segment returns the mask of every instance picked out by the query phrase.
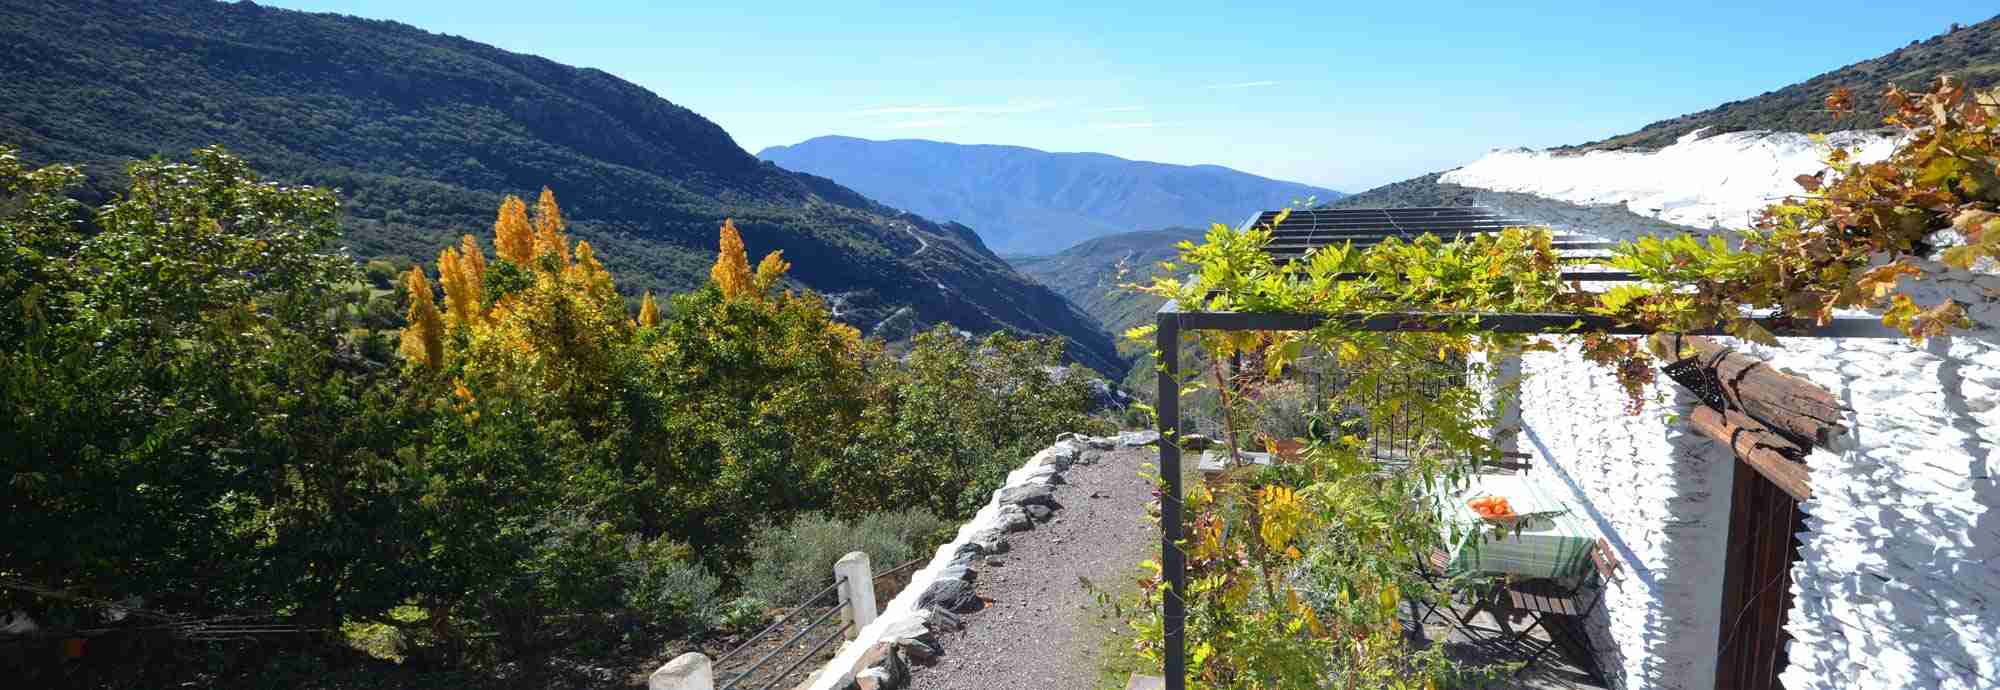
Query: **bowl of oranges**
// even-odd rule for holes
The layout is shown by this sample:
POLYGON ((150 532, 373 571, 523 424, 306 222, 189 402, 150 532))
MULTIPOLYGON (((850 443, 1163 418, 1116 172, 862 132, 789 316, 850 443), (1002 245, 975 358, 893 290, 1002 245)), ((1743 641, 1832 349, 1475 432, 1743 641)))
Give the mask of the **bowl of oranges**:
POLYGON ((1510 524, 1519 518, 1505 497, 1493 496, 1481 496, 1467 500, 1467 506, 1475 513, 1487 521, 1498 524, 1510 524))

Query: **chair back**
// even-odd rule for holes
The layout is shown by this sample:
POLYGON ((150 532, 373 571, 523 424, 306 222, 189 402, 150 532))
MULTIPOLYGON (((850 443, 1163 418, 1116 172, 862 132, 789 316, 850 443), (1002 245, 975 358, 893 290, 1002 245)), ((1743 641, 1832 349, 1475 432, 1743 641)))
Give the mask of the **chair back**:
POLYGON ((1617 558, 1607 540, 1600 537, 1589 551, 1590 557, 1602 581, 1607 584, 1616 581, 1622 564, 1617 558))

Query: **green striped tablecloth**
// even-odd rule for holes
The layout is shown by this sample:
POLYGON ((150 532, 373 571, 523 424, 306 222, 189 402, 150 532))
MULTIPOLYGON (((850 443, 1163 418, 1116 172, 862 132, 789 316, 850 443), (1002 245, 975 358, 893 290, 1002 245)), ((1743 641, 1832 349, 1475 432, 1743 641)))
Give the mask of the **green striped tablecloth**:
POLYGON ((1448 530, 1455 524, 1460 537, 1449 547, 1451 568, 1456 572, 1490 572, 1542 578, 1560 578, 1577 574, 1586 567, 1594 532, 1573 507, 1524 475, 1474 475, 1467 487, 1453 495, 1443 508, 1448 530), (1497 526, 1482 519, 1465 503, 1470 499, 1491 495, 1505 497, 1515 512, 1526 517, 1511 526, 1497 526))

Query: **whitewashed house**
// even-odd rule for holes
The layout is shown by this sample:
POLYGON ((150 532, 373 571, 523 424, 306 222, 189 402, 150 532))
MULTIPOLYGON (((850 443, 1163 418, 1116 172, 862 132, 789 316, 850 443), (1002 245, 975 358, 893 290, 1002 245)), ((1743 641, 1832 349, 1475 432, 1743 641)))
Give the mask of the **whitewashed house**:
MULTIPOLYGON (((1718 441, 1689 427, 1698 396, 1663 377, 1638 415, 1627 414, 1625 395, 1608 374, 1568 351, 1524 356, 1517 450, 1533 456, 1532 476, 1568 491, 1625 566, 1587 627, 1610 685, 1631 690, 1707 690, 1711 688, 2000 688, 2000 491, 1993 476, 2000 459, 2000 275, 1928 266, 1915 288, 1923 304, 1948 296, 1966 304, 1974 329, 1919 346, 1895 339, 1786 339, 1780 349, 1724 340, 1725 344, 1822 388, 1841 406, 1845 433, 1809 453, 1804 500, 1796 500, 1718 441)), ((1693 135, 1659 152, 1562 155, 1503 150, 1444 176, 1440 181, 1479 190, 1478 201, 1508 215, 1551 224, 1566 232, 1620 241, 1644 234, 1742 227, 1761 206, 1796 190, 1792 177, 1819 170, 1819 153, 1805 137, 1791 134, 1737 133, 1704 138, 1693 135)), ((1892 142, 1867 135, 1840 136, 1868 157, 1885 156, 1892 142)))

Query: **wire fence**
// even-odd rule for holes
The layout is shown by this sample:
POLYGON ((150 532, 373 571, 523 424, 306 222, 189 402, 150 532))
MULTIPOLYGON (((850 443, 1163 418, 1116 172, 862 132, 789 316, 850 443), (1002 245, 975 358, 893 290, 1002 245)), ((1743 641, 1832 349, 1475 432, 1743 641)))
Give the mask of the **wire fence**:
MULTIPOLYGON (((836 627, 833 619, 844 607, 837 594, 847 581, 841 576, 830 586, 804 599, 788 613, 713 662, 719 678, 727 676, 717 690, 768 690, 804 680, 797 674, 808 662, 825 659, 824 652, 837 640, 845 637, 853 623, 841 620, 836 627), (829 633, 814 632, 828 627, 835 628, 829 633), (769 642, 782 636, 782 640, 773 645, 769 642)), ((874 584, 879 588, 883 582, 909 571, 925 560, 920 557, 873 575, 874 584)))

